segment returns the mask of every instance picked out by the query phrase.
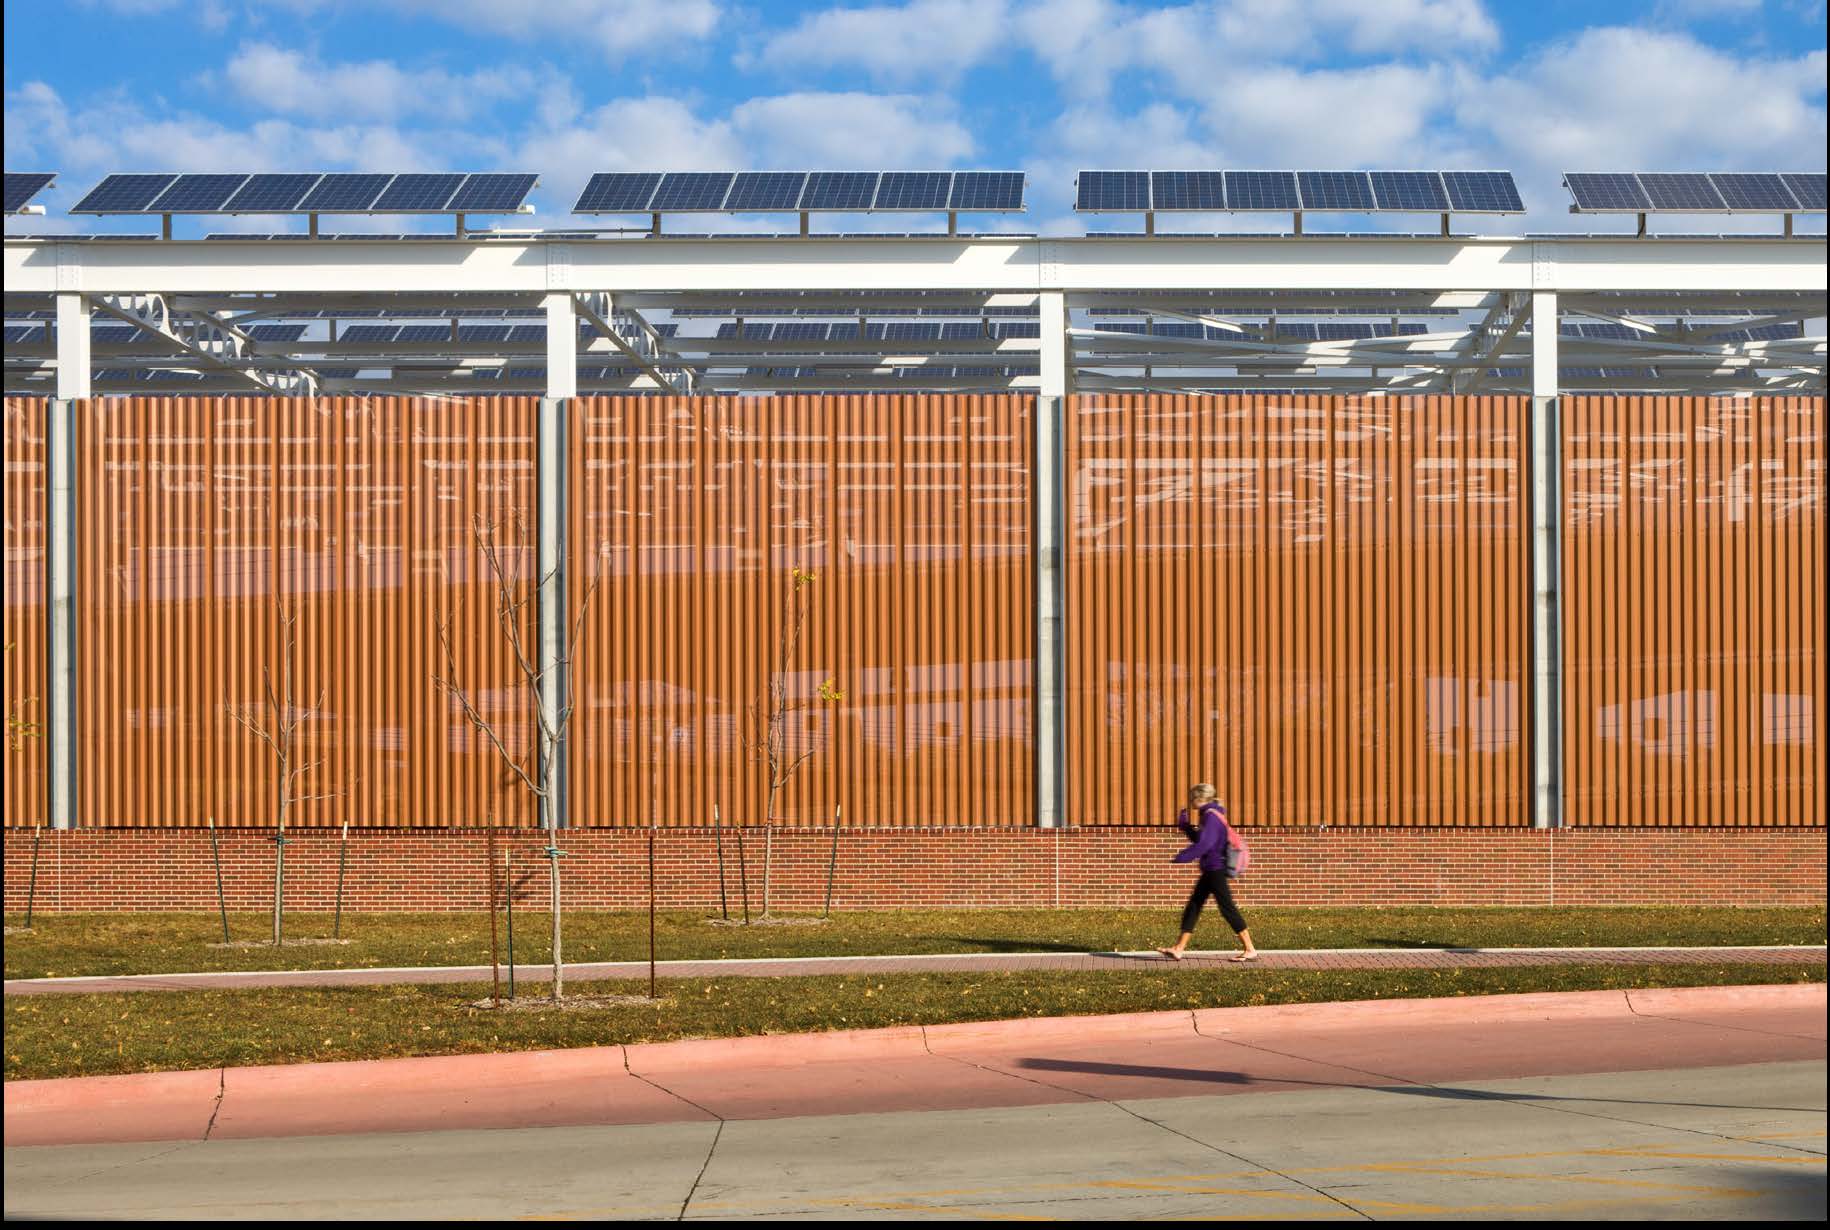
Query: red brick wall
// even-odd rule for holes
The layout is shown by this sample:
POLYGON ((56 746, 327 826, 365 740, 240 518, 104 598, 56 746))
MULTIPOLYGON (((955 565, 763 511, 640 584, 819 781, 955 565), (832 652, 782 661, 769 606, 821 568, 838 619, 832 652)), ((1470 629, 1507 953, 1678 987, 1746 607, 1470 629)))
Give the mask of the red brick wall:
MULTIPOLYGON (((1700 906, 1821 905, 1825 899, 1825 829, 1614 830, 1266 829, 1249 833, 1255 864, 1238 889, 1242 903, 1286 906, 1695 904, 1700 906)), ((835 908, 1172 906, 1186 893, 1192 874, 1166 862, 1183 841, 1172 830, 845 830, 839 844, 835 908)), ((212 910, 216 903, 209 837, 205 830, 89 830, 41 832, 36 905, 46 911, 212 910)), ((345 907, 353 911, 482 909, 487 836, 478 831, 351 829, 345 907)), ((565 900, 578 908, 636 908, 646 904, 646 831, 578 830, 562 834, 565 900)), ((662 907, 717 907, 717 855, 711 830, 672 829, 656 835, 658 898, 662 907)), ((831 831, 777 831, 773 839, 771 897, 776 909, 818 909, 824 894, 831 831)), ((264 829, 221 831, 224 886, 231 910, 255 910, 271 903, 272 847, 264 829)), ((329 909, 334 899, 338 845, 336 830, 300 830, 286 851, 289 908, 329 909)), ((12 829, 5 834, 5 909, 25 909, 33 833, 12 829)), ((537 835, 500 834, 516 857, 521 901, 544 903, 546 879, 537 835)), ((749 830, 744 841, 753 907, 760 908, 766 842, 761 830, 749 830)), ((727 885, 735 903, 739 884, 736 838, 726 829, 727 885)))

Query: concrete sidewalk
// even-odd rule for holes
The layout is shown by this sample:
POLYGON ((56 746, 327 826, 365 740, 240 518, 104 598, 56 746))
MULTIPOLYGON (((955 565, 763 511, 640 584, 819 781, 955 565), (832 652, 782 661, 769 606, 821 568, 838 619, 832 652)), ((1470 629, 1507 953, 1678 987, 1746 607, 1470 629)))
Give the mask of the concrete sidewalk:
MULTIPOLYGON (((1691 964, 1736 963, 1802 965, 1825 961, 1825 945, 1680 948, 1612 947, 1590 948, 1447 948, 1264 950, 1252 967, 1297 970, 1487 968, 1611 964, 1691 964)), ((1168 959, 1151 952, 1099 953, 1026 952, 1022 953, 849 956, 656 962, 659 976, 674 978, 761 977, 926 972, 1105 971, 1170 966, 1168 959)), ((344 986, 413 983, 475 983, 491 978, 489 965, 360 969, 183 973, 5 980, 5 995, 344 986)), ((647 978, 648 962, 567 962, 567 976, 575 981, 647 978)), ((1176 968, 1237 968, 1228 959, 1232 953, 1190 951, 1176 968)), ((537 983, 550 977, 550 967, 525 963, 517 968, 518 980, 537 983)))
POLYGON ((1825 986, 1815 985, 1611 991, 1232 1008, 688 1041, 570 1050, 261 1067, 7 1083, 4 1136, 7 1147, 483 1129, 720 1122, 828 1115, 1055 1105, 1089 1101, 1440 1084, 1447 1081, 1817 1060, 1825 1056, 1825 986))

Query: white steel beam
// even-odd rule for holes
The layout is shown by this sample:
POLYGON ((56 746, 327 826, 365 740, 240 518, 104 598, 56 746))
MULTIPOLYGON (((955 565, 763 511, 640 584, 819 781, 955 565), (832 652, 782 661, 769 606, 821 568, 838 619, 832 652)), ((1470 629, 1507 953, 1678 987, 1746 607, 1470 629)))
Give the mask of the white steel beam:
POLYGON ((566 248, 562 288, 574 291, 648 292, 930 290, 976 293, 1034 291, 1043 286, 1075 292, 1258 290, 1570 291, 1823 292, 1826 288, 1824 237, 1636 238, 1562 237, 1552 241, 1481 237, 1225 237, 1181 239, 937 237, 911 239, 860 238, 554 241, 522 239, 270 243, 135 241, 80 243, 6 238, 3 276, 9 293, 54 293, 63 277, 89 293, 446 293, 544 293, 554 288, 550 248, 566 248))
POLYGON ((56 297, 56 321, 57 397, 66 401, 90 397, 91 367, 90 307, 85 296, 75 293, 59 293, 56 297))

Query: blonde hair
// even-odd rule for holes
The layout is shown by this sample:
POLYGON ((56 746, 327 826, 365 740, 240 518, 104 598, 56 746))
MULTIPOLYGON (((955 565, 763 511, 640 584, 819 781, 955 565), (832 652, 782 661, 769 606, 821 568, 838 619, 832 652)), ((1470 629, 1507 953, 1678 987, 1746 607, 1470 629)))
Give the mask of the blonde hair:
POLYGON ((1191 804, 1195 804, 1214 799, 1216 795, 1215 787, 1208 783, 1196 783, 1189 788, 1188 797, 1191 804))

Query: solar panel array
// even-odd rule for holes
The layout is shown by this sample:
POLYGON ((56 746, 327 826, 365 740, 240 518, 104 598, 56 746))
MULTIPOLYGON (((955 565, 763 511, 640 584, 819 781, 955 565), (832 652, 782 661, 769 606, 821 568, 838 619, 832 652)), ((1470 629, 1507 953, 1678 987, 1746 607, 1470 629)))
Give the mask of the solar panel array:
POLYGON ((4 198, 3 211, 7 214, 14 214, 23 210, 33 197, 46 188, 55 178, 55 173, 26 173, 4 172, 4 198))
POLYGON ((574 213, 749 212, 847 212, 936 211, 1011 212, 1023 210, 1024 175, 1019 172, 959 171, 846 172, 622 172, 593 174, 574 206, 574 213))
POLYGON ((1573 198, 1572 212, 1648 213, 1653 212, 1737 212, 1774 213, 1823 212, 1825 208, 1825 173, 1569 173, 1564 175, 1564 183, 1573 198))
POLYGON ((259 173, 251 174, 119 174, 107 176, 69 211, 73 213, 101 214, 374 213, 516 213, 538 180, 530 173, 259 173))
POLYGON ((1089 212, 1205 211, 1210 212, 1350 212, 1521 213, 1525 209, 1510 171, 1105 171, 1088 170, 1077 176, 1076 211, 1089 212))

